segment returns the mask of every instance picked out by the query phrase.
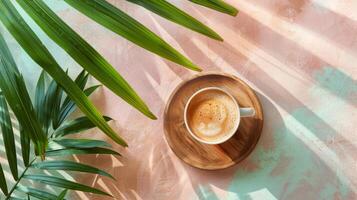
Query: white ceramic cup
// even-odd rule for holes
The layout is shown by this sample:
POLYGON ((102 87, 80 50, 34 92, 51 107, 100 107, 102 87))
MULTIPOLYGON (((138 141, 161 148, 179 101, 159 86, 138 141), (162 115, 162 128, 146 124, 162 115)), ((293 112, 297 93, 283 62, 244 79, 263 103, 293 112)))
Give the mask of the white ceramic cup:
POLYGON ((255 111, 254 108, 249 107, 245 108, 240 108, 240 107, 235 98, 228 92, 218 87, 208 87, 199 90, 192 95, 187 102, 184 109, 184 122, 187 129, 191 136, 198 141, 207 144, 220 144, 230 139, 236 132, 239 126, 241 117, 251 117, 255 115, 255 111), (222 137, 216 140, 212 141, 208 141, 198 137, 191 129, 188 122, 188 111, 190 103, 200 94, 210 91, 211 90, 218 90, 222 92, 229 97, 234 102, 236 109, 240 112, 234 112, 238 114, 237 115, 236 117, 237 121, 233 129, 222 137))

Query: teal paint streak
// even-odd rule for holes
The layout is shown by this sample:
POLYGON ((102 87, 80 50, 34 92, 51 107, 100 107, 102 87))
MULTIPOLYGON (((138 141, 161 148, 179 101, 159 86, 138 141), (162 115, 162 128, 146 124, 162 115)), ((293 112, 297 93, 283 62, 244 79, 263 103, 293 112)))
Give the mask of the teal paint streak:
MULTIPOLYGON (((272 127, 266 133, 264 131, 260 142, 248 159, 259 167, 252 171, 243 166, 236 171, 234 177, 227 190, 235 194, 228 196, 227 200, 234 200, 238 198, 242 200, 251 199, 249 194, 259 190, 265 189, 269 193, 268 196, 273 196, 278 199, 349 199, 352 192, 348 183, 347 179, 340 169, 335 168, 331 169, 307 146, 294 133, 301 131, 305 131, 312 134, 320 140, 325 142, 339 134, 334 127, 337 125, 336 116, 345 115, 343 108, 347 105, 354 104, 350 97, 355 97, 357 92, 357 86, 355 81, 337 69, 330 67, 325 67, 315 73, 316 86, 308 90, 311 96, 319 104, 311 110, 306 107, 302 107, 292 110, 289 115, 284 116, 283 119, 274 119, 272 124, 265 125, 272 127), (329 98, 330 92, 340 100, 334 102, 329 98), (274 144, 270 149, 263 146, 270 146, 261 144, 274 144)), ((269 118, 269 110, 266 115, 269 118)))
POLYGON ((70 6, 62 0, 47 0, 45 1, 48 6, 54 11, 57 13, 60 12, 68 11, 74 8, 70 8, 72 7, 70 6))
POLYGON ((218 196, 217 196, 211 188, 212 187, 208 186, 199 185, 198 188, 198 196, 199 200, 219 200, 218 196))
POLYGON ((315 80, 317 81, 318 85, 323 87, 329 91, 342 98, 347 98, 351 95, 355 95, 356 92, 357 94, 357 82, 350 77, 339 70, 335 68, 331 67, 324 67, 323 69, 315 73, 315 80))
MULTIPOLYGON (((248 194, 256 191, 265 188, 274 196, 278 199, 288 199, 290 193, 294 193, 297 188, 302 184, 305 184, 307 181, 314 182, 318 185, 322 182, 320 178, 323 174, 315 172, 314 177, 307 177, 308 172, 312 174, 314 170, 319 164, 315 160, 313 155, 307 147, 300 141, 286 128, 281 128, 273 133, 276 146, 272 149, 266 150, 258 147, 250 159, 261 167, 257 170, 252 172, 248 172, 240 169, 236 172, 233 182, 229 185, 229 190, 238 194, 241 199, 250 199, 248 194), (282 164, 282 158, 291 160, 285 170, 281 171, 279 169, 282 164)), ((312 189, 316 186, 311 185, 312 189)))

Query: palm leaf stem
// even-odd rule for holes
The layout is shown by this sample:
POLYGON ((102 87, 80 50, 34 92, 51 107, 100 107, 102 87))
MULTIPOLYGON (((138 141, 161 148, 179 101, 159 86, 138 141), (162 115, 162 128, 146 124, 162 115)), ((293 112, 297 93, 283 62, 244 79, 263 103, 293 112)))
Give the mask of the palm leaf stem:
POLYGON ((18 179, 14 185, 12 187, 5 199, 5 200, 9 200, 11 198, 11 194, 13 193, 17 186, 18 185, 25 174, 30 167, 33 162, 38 158, 36 156, 29 164, 29 165, 25 167, 24 171, 22 173, 18 178, 18 179))

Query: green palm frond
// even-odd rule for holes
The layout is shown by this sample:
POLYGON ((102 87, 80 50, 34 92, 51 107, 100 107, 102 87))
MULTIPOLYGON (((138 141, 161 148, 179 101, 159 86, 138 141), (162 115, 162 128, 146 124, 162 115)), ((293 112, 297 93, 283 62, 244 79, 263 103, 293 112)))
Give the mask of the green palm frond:
POLYGON ((25 193, 33 197, 35 197, 42 200, 55 200, 57 198, 56 195, 49 193, 45 191, 29 187, 18 186, 17 189, 17 190, 25 193))
POLYGON ((64 189, 56 199, 57 200, 63 200, 66 195, 68 190, 66 188, 65 191, 64 189))
POLYGON ((46 184, 49 185, 60 187, 68 189, 81 191, 104 195, 111 196, 111 195, 98 189, 96 189, 92 187, 84 185, 71 181, 66 180, 61 178, 45 175, 25 175, 23 178, 46 184))
MULTIPOLYGON (((26 1, 20 0, 18 2, 22 7, 47 34, 53 40, 60 46, 87 71, 98 80, 127 102, 152 119, 156 118, 151 112, 146 105, 131 87, 107 61, 91 46, 80 36, 74 31, 64 22, 41 0, 26 1)), ((60 83, 57 79, 56 81, 60 83)))
MULTIPOLYGON (((54 134, 57 136, 63 136, 71 134, 78 133, 78 131, 84 131, 95 127, 95 125, 86 117, 80 117, 78 118, 68 122, 56 130, 54 134)), ((110 117, 104 116, 104 119, 107 121, 113 120, 110 117)))
MULTIPOLYGON (((63 102, 63 103, 60 107, 59 113, 57 117, 54 118, 54 127, 57 127, 64 122, 64 121, 69 115, 73 113, 73 112, 76 108, 75 102, 68 96, 66 96, 66 97, 63 102)), ((74 82, 75 82, 82 91, 84 89, 84 90, 85 95, 88 96, 94 92, 100 85, 98 85, 92 86, 86 89, 85 90, 84 88, 87 82, 89 76, 90 75, 84 71, 86 70, 83 70, 76 78, 74 82)))
MULTIPOLYGON (((35 119, 40 124, 39 120, 46 120, 47 125, 43 127, 44 132, 48 133, 47 137, 49 142, 46 145, 46 157, 59 157, 75 155, 103 154, 116 155, 120 155, 119 153, 111 149, 112 145, 102 140, 86 139, 64 138, 65 135, 78 133, 88 129, 96 127, 87 117, 80 117, 71 121, 67 122, 69 115, 65 116, 64 120, 55 127, 52 122, 56 119, 58 119, 58 115, 48 114, 53 112, 53 105, 58 103, 57 107, 62 109, 73 102, 67 95, 62 102, 58 100, 64 98, 64 93, 58 92, 60 88, 52 80, 47 87, 45 79, 45 71, 40 76, 36 89, 34 102, 35 112, 35 119)), ((23 136, 28 135, 20 126, 20 135, 22 142, 22 151, 27 152, 24 158, 25 170, 19 177, 16 176, 16 183, 9 192, 7 188, 6 180, 0 164, 0 187, 3 193, 9 199, 14 191, 20 192, 39 199, 62 199, 68 189, 73 190, 77 190, 99 194, 108 195, 108 194, 100 190, 81 184, 58 177, 30 173, 31 169, 54 171, 60 170, 95 174, 108 177, 114 180, 112 175, 102 170, 89 165, 74 162, 68 160, 38 161, 36 156, 29 162, 30 145, 28 140, 23 136), (28 179, 65 189, 58 196, 35 188, 19 185, 21 179, 28 179)), ((16 162, 16 151, 13 147, 6 144, 10 141, 15 141, 11 137, 13 135, 9 112, 7 108, 7 103, 1 91, 0 93, 0 123, 2 130, 6 153, 11 152, 11 154, 7 154, 10 168, 14 167, 17 169, 18 164, 10 162, 16 162)), ((81 72, 76 79, 76 83, 81 90, 84 91, 93 87, 85 87, 88 77, 86 73, 81 72)), ((107 122, 112 118, 104 116, 107 122)), ((71 106, 71 110, 76 108, 71 106)), ((12 173, 15 170, 11 169, 12 173)))
MULTIPOLYGON (((45 120, 43 121, 44 125, 44 129, 47 130, 50 126, 52 122, 52 119, 58 115, 60 105, 63 91, 61 87, 59 86, 55 80, 52 80, 49 85, 46 92, 44 104, 43 106, 45 111, 44 114, 45 120)), ((56 127, 55 127, 53 128, 58 128, 56 127)))
POLYGON ((104 147, 111 147, 111 145, 106 142, 101 140, 86 139, 82 139, 64 138, 59 138, 51 141, 52 142, 64 147, 71 148, 85 148, 104 147))
MULTIPOLYGON (((15 0, 0 0, 0 21, 23 49, 43 70, 39 77, 36 87, 33 102, 31 99, 22 76, 18 69, 4 38, 0 33, 0 127, 6 156, 12 177, 16 180, 14 185, 9 183, 0 162, 0 188, 6 199, 30 199, 30 196, 39 199, 46 199, 63 200, 69 190, 75 190, 111 196, 104 191, 66 179, 57 175, 44 175, 42 171, 54 172, 59 170, 66 171, 95 174, 114 179, 112 175, 98 168, 69 160, 68 156, 77 155, 104 154, 115 156, 121 156, 106 141, 81 138, 68 138, 68 136, 81 136, 77 133, 97 127, 118 144, 127 146, 126 142, 114 132, 107 122, 113 119, 100 114, 88 98, 100 85, 86 87, 89 75, 91 75, 125 101, 150 118, 156 118, 145 103, 113 66, 106 60, 87 42, 50 9, 44 0, 15 0), (62 68, 26 22, 17 10, 18 6, 22 8, 48 36, 71 56, 84 70, 73 81, 62 68), (22 184, 23 179, 29 180, 58 188, 55 194, 40 190, 33 185, 22 184), (73 119, 68 119, 77 107, 83 112, 84 116, 73 119), (21 150, 15 150, 15 134, 20 135, 21 150), (18 128, 12 124, 12 112, 18 122, 18 128), (16 160, 20 153, 22 157, 23 165, 16 160)), ((171 61, 190 69, 199 71, 200 68, 174 48, 159 36, 120 9, 103 0, 64 0, 67 4, 106 28, 143 48, 171 61)), ((164 0, 127 0, 177 24, 217 40, 223 40, 215 31, 179 8, 164 0)), ((221 0, 189 0, 192 2, 233 16, 237 14, 238 10, 221 0)))
MULTIPOLYGON (((72 81, 58 64, 36 35, 24 21, 9 0, 2 0, 0 3, 0 11, 2 11, 0 18, 5 25, 23 48, 38 65, 48 72, 57 83, 59 83, 70 97, 87 117, 110 138, 120 145, 127 146, 126 142, 113 131, 111 127, 107 124, 102 116, 93 104, 89 101, 87 97, 79 87, 72 81)), ((41 146, 41 151, 45 148, 41 146)), ((5 90, 3 89, 5 96, 6 96, 5 90)), ((41 137, 45 137, 44 133, 41 137)))
POLYGON ((9 112, 5 98, 1 93, 0 96, 0 125, 2 133, 6 154, 9 166, 14 180, 18 180, 18 175, 17 162, 15 145, 14 134, 11 120, 9 112))
POLYGON ((179 24, 192 30, 207 36, 214 39, 221 41, 223 41, 223 39, 214 31, 213 30, 194 18, 170 3, 165 0, 127 0, 127 1, 140 5, 149 10, 175 23, 179 24))
MULTIPOLYGON (((47 140, 45 133, 43 131, 34 111, 31 100, 22 77, 19 72, 2 35, 0 33, 0 87, 2 92, 20 124, 24 130, 29 136, 35 145, 35 149, 37 153, 43 156, 45 151, 47 140)), ((4 1, 0 1, 0 4, 4 1)), ((2 18, 2 12, 0 18, 2 18)))
POLYGON ((89 17, 105 27, 129 40, 134 43, 142 47, 167 59, 193 70, 200 71, 200 68, 194 64, 188 59, 182 55, 162 39, 143 25, 119 9, 115 7, 107 2, 102 0, 94 0, 90 1, 80 0, 64 0, 70 5, 89 17))
POLYGON ((49 157, 60 156, 76 155, 91 154, 103 154, 116 155, 120 155, 119 153, 114 151, 110 149, 98 147, 93 147, 95 148, 65 148, 50 150, 46 151, 46 155, 49 157))
POLYGON ((62 170, 71 171, 84 172, 88 173, 97 174, 108 177, 114 179, 114 177, 108 173, 104 171, 91 166, 79 163, 78 163, 71 161, 61 160, 59 161, 47 161, 36 163, 31 165, 32 168, 36 168, 46 170, 62 170))
POLYGON ((5 178, 3 169, 1 163, 0 165, 0 187, 2 191, 5 195, 8 195, 8 190, 6 180, 5 178))
POLYGON ((188 0, 190 1, 197 4, 213 9, 220 12, 225 13, 230 15, 235 16, 238 14, 238 10, 234 7, 226 3, 222 0, 188 0))
MULTIPOLYGON (((45 107, 44 107, 46 95, 45 86, 45 80, 46 72, 44 71, 42 71, 39 78, 37 82, 35 94, 35 100, 34 107, 36 111, 37 119, 38 117, 39 122, 44 123, 46 118, 45 117, 45 107)), ((42 128, 44 128, 44 126, 42 123, 42 128)))
POLYGON ((22 158, 24 166, 27 167, 29 165, 30 153, 30 141, 29 134, 25 132, 25 130, 20 126, 19 128, 20 136, 21 150, 22 154, 22 158))

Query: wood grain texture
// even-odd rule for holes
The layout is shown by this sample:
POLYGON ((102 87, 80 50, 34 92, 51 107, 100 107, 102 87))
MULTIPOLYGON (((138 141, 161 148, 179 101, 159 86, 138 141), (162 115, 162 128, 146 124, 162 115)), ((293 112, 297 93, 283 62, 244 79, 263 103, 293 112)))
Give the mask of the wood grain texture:
POLYGON ((223 169, 234 165, 246 158, 256 145, 260 137, 263 125, 263 112, 259 100, 252 89, 248 85, 238 78, 228 74, 213 72, 199 74, 181 83, 174 91, 170 97, 166 106, 164 114, 164 128, 166 140, 173 151, 178 157, 191 166, 202 169, 211 170, 223 169), (218 145, 209 145, 198 142, 189 134, 184 124, 184 118, 183 114, 185 105, 191 95, 197 91, 203 88, 212 86, 219 87, 231 93, 236 99, 241 107, 254 107, 256 111, 256 116, 247 118, 242 118, 237 132, 230 140, 218 145))

